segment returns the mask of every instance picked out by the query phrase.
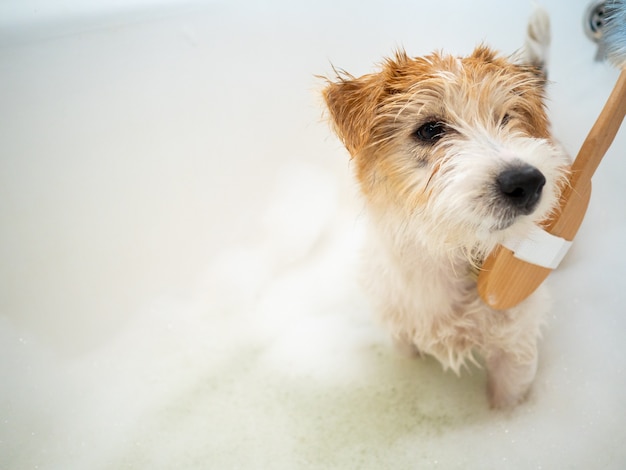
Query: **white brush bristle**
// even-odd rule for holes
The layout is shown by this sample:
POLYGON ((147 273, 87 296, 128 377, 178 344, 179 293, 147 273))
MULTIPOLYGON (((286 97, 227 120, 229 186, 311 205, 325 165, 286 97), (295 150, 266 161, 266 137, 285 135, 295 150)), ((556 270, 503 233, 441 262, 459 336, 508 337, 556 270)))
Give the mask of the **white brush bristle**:
POLYGON ((626 66, 626 0, 608 0, 605 5, 605 23, 603 29, 603 37, 608 59, 616 66, 621 68, 626 66))

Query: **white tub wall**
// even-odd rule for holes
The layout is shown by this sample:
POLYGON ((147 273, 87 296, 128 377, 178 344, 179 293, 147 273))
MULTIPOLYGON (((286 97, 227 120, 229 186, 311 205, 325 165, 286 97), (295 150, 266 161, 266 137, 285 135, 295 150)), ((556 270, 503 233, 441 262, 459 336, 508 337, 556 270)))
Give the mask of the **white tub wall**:
POLYGON ((0 5, 0 31, 3 44, 26 41, 47 40, 54 37, 71 35, 117 25, 126 25, 170 15, 173 11, 179 12, 194 3, 187 1, 157 0, 113 0, 109 1, 97 0, 66 0, 51 2, 44 0, 28 0, 23 2, 18 0, 5 0, 0 5))
MULTIPOLYGON (((410 362, 396 356, 373 321, 365 298, 356 285, 360 211, 346 153, 322 121, 315 74, 331 73, 330 62, 355 74, 370 72, 372 64, 401 44, 413 55, 439 48, 465 54, 481 39, 509 53, 521 44, 529 2, 454 2, 451 11, 438 2, 316 2, 311 4, 207 2, 68 2, 56 4, 13 1, 0 4, 0 103, 0 250, 0 374, 8 379, 0 392, 0 461, 12 468, 171 468, 175 463, 186 468, 346 468, 357 462, 372 468, 516 468, 623 468, 626 354, 622 343, 625 263, 619 248, 626 233, 626 217, 622 211, 625 137, 620 134, 597 174, 590 212, 572 253, 550 280, 556 303, 543 345, 541 366, 532 400, 510 415, 487 411, 481 371, 457 379, 430 361, 410 362)), ((556 134, 575 153, 608 94, 618 72, 603 64, 592 63, 594 48, 581 33, 581 16, 587 2, 544 2, 552 14, 554 31, 551 106, 556 134)))

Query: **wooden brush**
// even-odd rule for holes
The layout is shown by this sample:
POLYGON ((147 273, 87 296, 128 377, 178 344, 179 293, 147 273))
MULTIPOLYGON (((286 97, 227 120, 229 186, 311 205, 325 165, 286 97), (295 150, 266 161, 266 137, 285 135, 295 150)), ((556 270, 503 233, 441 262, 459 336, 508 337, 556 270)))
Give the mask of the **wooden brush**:
POLYGON ((609 60, 622 71, 604 107, 588 135, 571 167, 568 184, 564 188, 559 201, 559 210, 526 240, 519 241, 513 249, 500 245, 486 259, 478 276, 478 292, 482 299, 493 308, 503 310, 515 306, 533 293, 558 264, 579 229, 586 212, 591 192, 591 178, 618 131, 626 113, 626 0, 613 0, 606 3, 606 21, 603 27, 603 39, 609 60), (538 263, 522 254, 540 251, 543 262, 538 263))

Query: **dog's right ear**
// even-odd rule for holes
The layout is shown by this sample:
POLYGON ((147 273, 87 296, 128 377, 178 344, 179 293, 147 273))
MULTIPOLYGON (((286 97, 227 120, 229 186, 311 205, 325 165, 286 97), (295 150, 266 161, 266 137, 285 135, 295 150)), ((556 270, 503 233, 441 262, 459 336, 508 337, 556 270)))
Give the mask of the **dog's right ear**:
POLYGON ((373 122, 384 91, 383 78, 378 74, 371 74, 356 78, 344 72, 339 72, 335 81, 329 80, 327 86, 322 92, 331 117, 335 131, 353 157, 360 152, 367 144, 372 135, 373 122))

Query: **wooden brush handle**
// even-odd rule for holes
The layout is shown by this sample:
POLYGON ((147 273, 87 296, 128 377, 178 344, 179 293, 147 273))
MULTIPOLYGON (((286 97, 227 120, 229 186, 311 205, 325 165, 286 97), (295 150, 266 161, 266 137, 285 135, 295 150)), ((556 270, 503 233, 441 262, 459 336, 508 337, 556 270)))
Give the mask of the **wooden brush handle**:
POLYGON ((576 186, 578 180, 590 180, 606 152, 612 143, 620 127, 626 113, 626 69, 623 69, 605 105, 584 142, 571 168, 571 186, 576 186))
MULTIPOLYGON (((554 235, 570 241, 574 238, 585 216, 591 192, 591 178, 614 139, 626 113, 626 68, 621 73, 603 109, 589 133, 572 165, 568 185, 564 188, 559 203, 558 213, 544 224, 547 231, 554 235)), ((526 262, 514 257, 514 252, 500 245, 485 260, 478 277, 478 292, 482 299, 493 308, 501 310, 513 307, 525 299, 537 289, 552 270, 526 262)))

